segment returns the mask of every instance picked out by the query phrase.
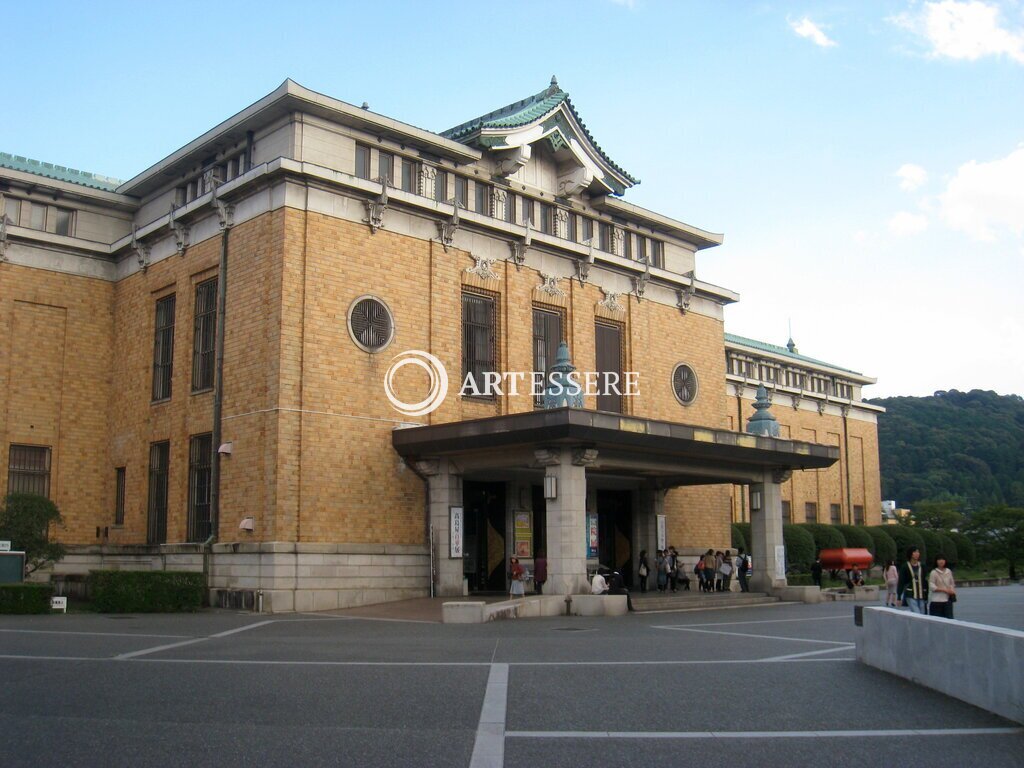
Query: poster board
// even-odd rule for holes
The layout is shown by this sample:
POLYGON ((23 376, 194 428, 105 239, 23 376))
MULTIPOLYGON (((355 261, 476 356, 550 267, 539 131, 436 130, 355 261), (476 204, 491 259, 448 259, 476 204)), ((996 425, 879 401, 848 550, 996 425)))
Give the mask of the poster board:
POLYGON ((657 549, 663 550, 667 549, 666 515, 660 514, 657 517, 657 549))
POLYGON ((533 557, 533 511, 525 510, 514 511, 513 535, 515 556, 521 558, 528 558, 533 557))
POLYGON ((596 512, 588 512, 586 515, 587 558, 597 558, 599 545, 598 516, 596 512))
POLYGON ((24 552, 0 552, 0 583, 20 583, 24 580, 25 558, 24 552))
POLYGON ((464 555, 464 511, 462 506, 452 506, 450 509, 449 529, 450 537, 450 546, 449 559, 461 559, 464 555))

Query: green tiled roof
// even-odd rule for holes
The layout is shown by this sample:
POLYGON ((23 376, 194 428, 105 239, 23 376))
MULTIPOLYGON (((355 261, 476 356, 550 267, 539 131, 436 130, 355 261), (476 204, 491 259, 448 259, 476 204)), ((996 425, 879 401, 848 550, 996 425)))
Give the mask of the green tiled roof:
POLYGON ((596 142, 570 100, 568 93, 560 89, 554 76, 550 86, 544 90, 525 99, 513 103, 444 131, 440 135, 446 138, 459 141, 483 129, 504 128, 517 128, 534 122, 551 112, 564 102, 582 129, 586 138, 607 164, 633 184, 638 184, 639 180, 635 178, 611 160, 596 142))
POLYGON ((725 337, 726 342, 730 342, 758 349, 770 353, 815 365, 824 366, 837 370, 860 376, 864 375, 859 372, 789 351, 788 347, 780 346, 732 334, 726 332, 725 337))
POLYGON ((49 178, 107 191, 115 191, 123 182, 117 179, 35 160, 2 152, 0 152, 0 167, 21 171, 49 178))

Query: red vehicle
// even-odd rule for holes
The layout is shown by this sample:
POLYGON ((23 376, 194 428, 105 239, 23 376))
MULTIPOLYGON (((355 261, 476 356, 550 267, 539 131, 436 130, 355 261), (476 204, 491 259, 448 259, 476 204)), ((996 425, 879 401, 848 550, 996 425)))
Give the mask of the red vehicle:
POLYGON ((869 550, 862 548, 837 548, 820 550, 819 557, 823 569, 835 572, 857 568, 865 572, 873 565, 873 558, 869 550))

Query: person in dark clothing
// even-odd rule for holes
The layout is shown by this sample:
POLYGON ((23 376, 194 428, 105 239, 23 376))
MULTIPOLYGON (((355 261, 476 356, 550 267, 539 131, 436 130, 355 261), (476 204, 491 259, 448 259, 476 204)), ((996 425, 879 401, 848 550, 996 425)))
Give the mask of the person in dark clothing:
POLYGON ((822 580, 823 570, 820 559, 816 558, 814 563, 811 567, 811 572, 813 584, 819 588, 822 588, 822 580))
POLYGON ((545 551, 541 549, 535 559, 534 564, 534 580, 535 594, 542 595, 543 586, 547 578, 547 563, 545 551))
POLYGON ((615 595, 626 595, 627 608, 630 612, 634 611, 629 592, 625 587, 623 579, 619 571, 614 571, 609 578, 609 589, 608 594, 615 595))
POLYGON ((909 608, 912 613, 927 614, 929 581, 928 576, 920 559, 920 550, 914 546, 907 549, 907 561, 902 564, 899 570, 897 592, 899 598, 905 606, 909 608))
POLYGON ((638 573, 640 589, 641 593, 646 593, 647 589, 647 582, 649 574, 650 565, 648 556, 646 550, 641 550, 638 559, 638 573))
POLYGON ((737 557, 737 571, 741 592, 749 592, 749 587, 747 581, 747 576, 750 565, 749 557, 745 553, 744 549, 740 548, 737 557))

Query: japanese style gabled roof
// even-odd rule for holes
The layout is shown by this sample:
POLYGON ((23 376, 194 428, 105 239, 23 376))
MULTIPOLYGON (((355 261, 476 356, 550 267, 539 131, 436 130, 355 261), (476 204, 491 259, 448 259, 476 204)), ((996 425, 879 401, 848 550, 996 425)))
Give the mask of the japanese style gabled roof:
POLYGON ((0 167, 29 173, 44 177, 106 191, 113 191, 123 182, 113 178, 39 161, 24 157, 0 152, 0 167))
MULTIPOLYGON (((553 130, 557 127, 569 133, 572 138, 582 139, 596 159, 609 170, 614 178, 613 185, 615 194, 622 194, 626 188, 640 182, 612 160, 596 142, 572 103, 568 93, 560 88, 556 78, 552 77, 549 87, 536 94, 441 132, 440 136, 467 144, 472 144, 489 149, 498 150, 509 147, 503 141, 503 134, 532 125, 544 123, 545 128, 553 130), (556 125, 558 111, 564 109, 571 120, 567 124, 556 125)), ((558 143, 570 137, 552 138, 553 147, 558 148, 558 143)))

